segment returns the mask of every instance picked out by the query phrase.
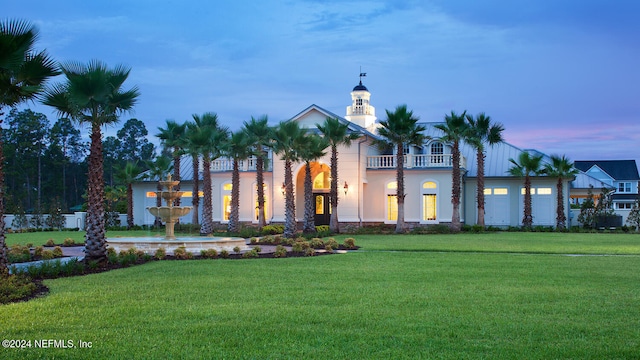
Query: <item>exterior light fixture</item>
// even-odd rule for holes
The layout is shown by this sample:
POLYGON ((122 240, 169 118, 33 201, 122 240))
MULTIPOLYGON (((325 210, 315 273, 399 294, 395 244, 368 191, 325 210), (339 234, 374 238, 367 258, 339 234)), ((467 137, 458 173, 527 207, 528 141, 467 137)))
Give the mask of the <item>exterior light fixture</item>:
POLYGON ((284 197, 286 191, 286 187, 284 183, 283 183, 281 187, 281 192, 284 197))
POLYGON ((346 196, 349 187, 346 181, 345 182, 343 187, 345 196, 346 196))

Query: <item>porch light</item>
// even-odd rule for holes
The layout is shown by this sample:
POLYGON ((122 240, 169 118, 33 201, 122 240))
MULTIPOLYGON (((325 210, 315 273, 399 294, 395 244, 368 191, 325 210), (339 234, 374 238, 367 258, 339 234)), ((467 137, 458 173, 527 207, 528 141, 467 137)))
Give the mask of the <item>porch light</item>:
POLYGON ((284 183, 283 183, 281 187, 281 192, 284 197, 286 191, 286 187, 284 183))
POLYGON ((347 182, 345 180, 344 186, 343 186, 345 197, 346 195, 349 187, 347 182))

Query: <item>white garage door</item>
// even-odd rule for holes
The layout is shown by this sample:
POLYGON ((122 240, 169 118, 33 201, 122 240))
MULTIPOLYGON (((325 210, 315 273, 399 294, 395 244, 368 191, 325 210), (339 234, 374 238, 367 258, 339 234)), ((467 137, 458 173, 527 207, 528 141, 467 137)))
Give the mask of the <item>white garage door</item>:
POLYGON ((509 188, 496 187, 494 188, 485 188, 484 195, 485 193, 485 225, 502 226, 507 226, 510 224, 509 193, 509 188))
MULTIPOLYGON (((548 187, 532 187, 531 190, 532 206, 533 226, 541 225, 544 226, 551 226, 555 225, 555 211, 554 198, 552 188, 548 187)), ((521 188, 520 205, 520 217, 519 224, 522 224, 522 219, 524 208, 524 188, 521 188)))

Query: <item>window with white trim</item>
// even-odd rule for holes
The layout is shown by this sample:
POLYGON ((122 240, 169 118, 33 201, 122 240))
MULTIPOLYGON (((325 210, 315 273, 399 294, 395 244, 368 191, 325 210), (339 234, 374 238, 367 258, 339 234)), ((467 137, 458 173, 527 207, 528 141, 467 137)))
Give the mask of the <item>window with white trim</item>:
POLYGON ((620 193, 631 193, 632 191, 632 183, 630 182, 620 182, 619 184, 618 182, 618 187, 617 192, 620 193))

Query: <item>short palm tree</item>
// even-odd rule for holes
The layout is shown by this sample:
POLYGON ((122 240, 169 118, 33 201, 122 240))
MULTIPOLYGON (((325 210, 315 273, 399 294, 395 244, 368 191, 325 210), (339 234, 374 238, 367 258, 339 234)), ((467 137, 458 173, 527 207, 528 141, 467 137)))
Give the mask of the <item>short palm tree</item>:
POLYGON ((304 139, 304 132, 296 121, 287 121, 285 122, 280 122, 273 132, 273 148, 275 153, 279 154, 281 159, 285 161, 284 173, 285 181, 285 227, 283 235, 287 238, 294 238, 296 234, 297 230, 295 214, 295 201, 292 168, 292 163, 299 160, 299 155, 304 139))
POLYGON ((524 212, 522 222, 524 228, 531 229, 533 224, 531 190, 531 176, 537 176, 543 173, 543 168, 541 167, 543 155, 532 155, 525 151, 520 153, 517 161, 511 158, 508 160, 513 164, 509 171, 512 176, 516 176, 524 178, 524 188, 525 192, 524 197, 524 212))
MULTIPOLYGON (((162 206, 162 199, 160 193, 163 189, 163 188, 159 181, 164 180, 171 171, 173 167, 172 163, 172 159, 166 156, 158 156, 155 160, 151 161, 145 161, 145 163, 148 168, 146 178, 152 181, 157 181, 157 185, 156 206, 158 207, 162 206)), ((154 222, 154 226, 158 227, 162 225, 161 218, 156 216, 154 222)))
POLYGON ((305 205, 303 229, 303 233, 313 233, 316 231, 315 226, 315 213, 312 184, 311 167, 311 162, 325 155, 325 150, 329 145, 326 139, 310 132, 305 137, 300 150, 300 157, 305 163, 304 194, 305 205))
MULTIPOLYGON (((173 163, 174 161, 172 179, 178 181, 182 180, 180 172, 181 168, 180 164, 186 143, 186 133, 187 123, 180 124, 173 120, 166 120, 165 128, 158 127, 159 133, 155 135, 160 139, 162 145, 167 149, 171 149, 172 151, 173 163)), ((174 206, 180 206, 181 201, 180 196, 174 200, 174 206)), ((176 192, 180 190, 180 183, 175 188, 176 192)))
POLYGON ((556 189, 557 194, 556 219, 556 230, 564 230, 566 227, 566 218, 564 204, 563 180, 573 178, 580 171, 574 167, 573 163, 566 156, 551 155, 551 164, 545 164, 544 169, 545 172, 548 176, 557 178, 556 189))
POLYGON ((437 124, 433 126, 444 133, 441 139, 452 144, 452 195, 451 202, 453 206, 451 229, 456 233, 461 229, 460 214, 461 184, 460 155, 460 142, 466 138, 469 130, 469 126, 466 121, 466 109, 460 116, 451 110, 451 114, 445 116, 445 122, 442 124, 437 124))
POLYGON ((136 181, 140 180, 141 178, 142 169, 138 166, 137 162, 132 162, 130 161, 126 163, 124 168, 118 170, 116 174, 116 178, 119 182, 123 183, 126 187, 127 207, 127 229, 129 230, 134 227, 133 206, 133 191, 132 184, 136 181))
MULTIPOLYGON (((33 47, 38 37, 38 29, 28 22, 17 20, 0 21, 0 125, 2 124, 3 108, 11 107, 30 100, 37 99, 43 91, 43 86, 49 78, 59 74, 58 67, 45 51, 35 52, 33 47)), ((0 277, 8 275, 8 263, 4 229, 5 229, 4 216, 4 159, 1 129, 0 126, 0 277)))
POLYGON ((352 141, 360 137, 360 134, 353 132, 349 132, 348 124, 341 123, 338 118, 326 117, 324 124, 315 124, 328 142, 331 148, 331 155, 330 166, 331 170, 330 191, 329 200, 331 208, 330 225, 330 231, 334 233, 339 233, 339 229, 338 212, 337 208, 339 200, 338 195, 338 146, 343 145, 349 147, 352 141))
POLYGON ((264 175, 265 162, 267 159, 267 150, 271 143, 273 129, 268 124, 268 119, 266 115, 256 119, 252 117, 250 122, 244 121, 243 128, 249 137, 249 141, 253 155, 256 157, 256 175, 258 211, 258 228, 260 229, 266 225, 265 208, 264 175))
POLYGON ((485 226, 485 204, 484 191, 485 187, 484 180, 485 143, 491 146, 503 142, 502 132, 504 131, 504 126, 499 123, 492 123, 491 118, 483 113, 479 113, 475 118, 469 114, 466 115, 467 122, 469 125, 469 131, 465 141, 476 149, 477 167, 477 190, 476 194, 477 206, 477 225, 485 226))
POLYGON ((106 260, 106 245, 105 224, 102 137, 101 127, 106 125, 116 123, 120 114, 131 111, 136 103, 140 93, 136 86, 126 91, 123 86, 130 73, 130 69, 122 65, 110 69, 102 62, 95 60, 85 64, 71 62, 61 66, 62 71, 66 78, 65 82, 47 89, 43 104, 54 107, 61 116, 67 116, 80 123, 85 123, 91 126, 91 139, 88 169, 87 223, 86 228, 85 261, 101 261, 106 260))
POLYGON ((229 217, 228 230, 229 232, 236 233, 240 231, 239 214, 240 179, 239 162, 250 157, 249 137, 243 130, 232 133, 224 149, 224 154, 233 160, 231 203, 231 209, 229 217))
POLYGON ((201 116, 197 115, 192 116, 201 124, 196 134, 191 140, 202 154, 203 166, 203 211, 200 233, 209 236, 213 234, 213 214, 211 174, 211 161, 221 156, 224 144, 227 142, 229 132, 226 127, 222 127, 219 123, 217 114, 208 111, 201 116))
POLYGON ((406 105, 400 105, 392 112, 386 109, 387 119, 379 123, 378 134, 384 139, 377 142, 379 147, 384 147, 393 146, 396 150, 396 173, 397 191, 396 195, 397 203, 397 220, 395 232, 400 233, 405 232, 404 213, 405 188, 404 183, 404 147, 415 145, 421 146, 425 138, 423 133, 426 129, 424 126, 417 123, 419 119, 413 115, 413 112, 408 110, 406 105))

